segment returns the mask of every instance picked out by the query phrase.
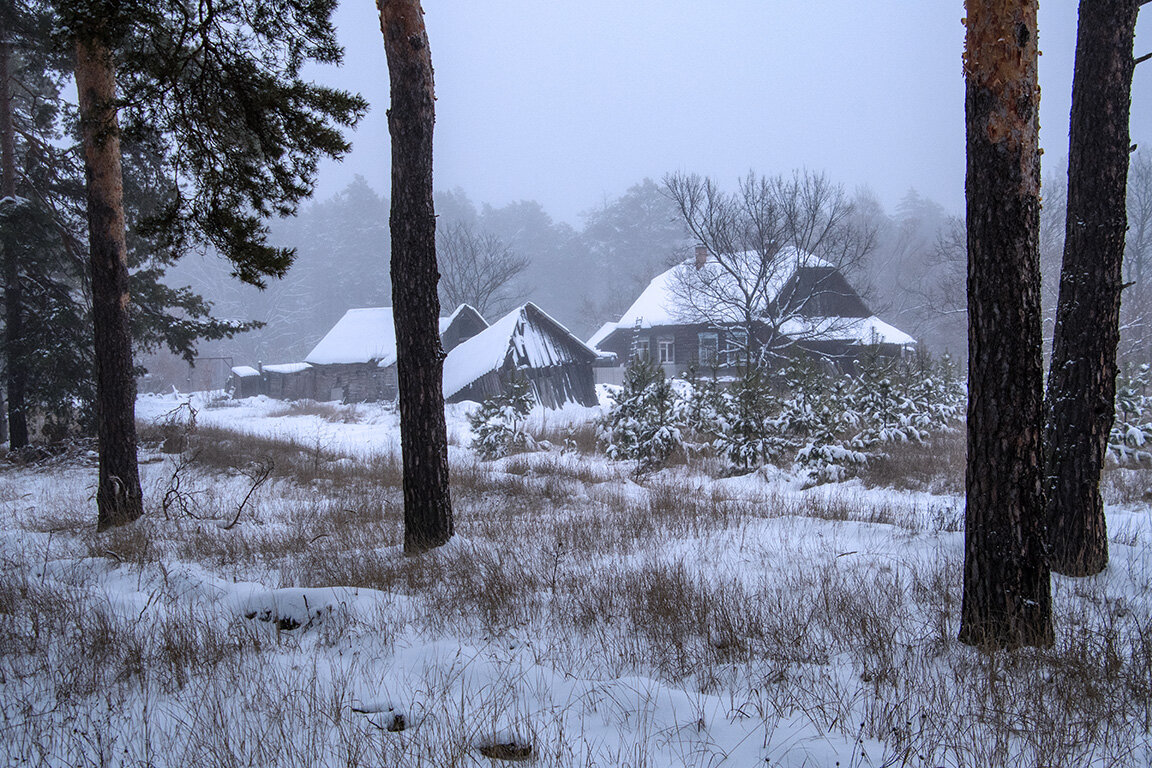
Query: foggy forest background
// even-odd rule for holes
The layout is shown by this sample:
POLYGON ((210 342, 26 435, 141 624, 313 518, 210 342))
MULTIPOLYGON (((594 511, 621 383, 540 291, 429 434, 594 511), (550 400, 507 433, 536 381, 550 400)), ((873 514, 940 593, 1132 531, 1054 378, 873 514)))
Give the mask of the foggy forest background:
MULTIPOLYGON (((604 322, 617 320, 655 275, 685 258, 692 245, 661 180, 642 179, 619 196, 586 208, 577 226, 555 219, 535 200, 521 200, 497 206, 474 200, 462 187, 436 193, 436 209, 442 279, 442 315, 451 312, 456 302, 447 278, 462 242, 501 258, 514 274, 478 308, 490 322, 524 301, 534 302, 585 340, 604 322)), ((172 286, 189 285, 213 304, 215 317, 264 322, 264 327, 226 340, 200 342, 196 368, 164 352, 141 361, 150 373, 141 383, 142 392, 218 388, 230 365, 298 362, 350 307, 390 306, 388 197, 358 175, 344 190, 272 225, 271 243, 297 249, 297 260, 287 275, 261 291, 230 278, 228 262, 211 253, 191 254, 170 270, 167 281, 172 286)), ((847 276, 879 317, 918 338, 924 350, 966 359, 965 271, 966 257, 963 218, 912 189, 889 211, 867 187, 848 191, 857 225, 874 239, 867 255, 847 276)), ((1122 365, 1134 366, 1152 361, 1146 318, 1152 305, 1152 269, 1144 269, 1152 254, 1152 151, 1136 151, 1130 169, 1121 352, 1122 365)), ((1064 169, 1045 172, 1041 232, 1045 340, 1050 340, 1064 238, 1066 173, 1064 169)), ((735 187, 737 180, 716 179, 721 186, 735 187)))

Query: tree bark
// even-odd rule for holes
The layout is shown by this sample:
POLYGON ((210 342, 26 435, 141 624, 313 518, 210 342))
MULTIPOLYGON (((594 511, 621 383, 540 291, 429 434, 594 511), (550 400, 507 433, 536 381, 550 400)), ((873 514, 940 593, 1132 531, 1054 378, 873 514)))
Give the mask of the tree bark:
POLYGON ((1040 174, 1039 170, 1036 0, 968 0, 965 63, 966 91, 969 350, 969 386, 965 556, 960 641, 991 649, 1052 643, 1050 576, 1043 547, 1043 500, 1041 476, 1042 377, 1039 248, 1040 174))
POLYGON ((1081 0, 1071 111, 1066 233, 1046 402, 1045 469, 1047 539, 1052 570, 1071 576, 1086 576, 1103 570, 1109 561, 1106 522, 1099 487, 1109 434, 1113 424, 1124 248, 1127 225, 1126 194, 1130 150, 1129 131, 1134 36, 1139 0, 1081 0))
MULTIPOLYGON (((5 331, 7 410, 7 434, 10 449, 18 450, 28 445, 28 432, 26 410, 26 381, 27 371, 23 358, 23 298, 18 257, 14 248, 8 247, 2 255, 5 304, 5 331)), ((15 140, 10 73, 10 61, 11 45, 3 18, 0 18, 0 198, 15 198, 17 190, 16 179, 15 140)))
POLYGON ((128 276, 120 147, 115 100, 115 68, 111 51, 97 36, 76 40, 76 77, 86 171, 96 375, 96 416, 99 451, 98 530, 130 522, 143 515, 142 496, 138 471, 134 409, 136 392, 130 330, 128 276))
POLYGON ((433 195, 434 80, 429 46, 420 0, 377 0, 391 84, 391 106, 387 114, 392 145, 391 244, 391 276, 396 337, 405 519, 404 552, 414 554, 445 544, 453 534, 442 385, 443 352, 438 329, 439 312, 433 195))

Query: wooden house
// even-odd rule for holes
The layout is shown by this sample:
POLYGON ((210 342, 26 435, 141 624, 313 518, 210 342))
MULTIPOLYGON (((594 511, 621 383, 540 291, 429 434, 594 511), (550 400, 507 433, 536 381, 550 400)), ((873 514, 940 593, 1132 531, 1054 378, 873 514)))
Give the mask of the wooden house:
MULTIPOLYGON (((391 307, 350 309, 305 357, 303 362, 260 366, 260 371, 242 365, 244 376, 233 374, 237 396, 263 394, 280 399, 339 400, 345 402, 393 400, 397 397, 396 352, 395 329, 391 307)), ((440 318, 439 329, 443 346, 447 350, 485 329, 488 325, 475 309, 462 304, 448 317, 440 318)))
POLYGON ((312 366, 307 363, 278 364, 262 365, 263 393, 273 398, 289 400, 300 399, 314 399, 315 389, 312 366))
POLYGON ((734 370, 746 360, 749 347, 769 348, 780 354, 813 353, 848 368, 866 349, 897 357, 916 344, 912 337, 876 317, 838 269, 826 261, 794 249, 783 249, 772 256, 769 265, 758 254, 735 254, 721 266, 699 247, 695 257, 657 275, 618 321, 606 323, 588 341, 589 347, 615 358, 598 366, 598 380, 619 384, 625 364, 633 354, 644 355, 659 363, 670 377, 682 374, 693 367, 700 372, 734 370), (750 306, 756 318, 751 325, 755 343, 749 344, 749 327, 741 311, 750 306), (756 297, 753 301, 741 301, 740 290, 756 297), (731 301, 726 303, 725 290, 731 293, 731 301))
POLYGON ((509 313, 478 334, 455 347, 444 362, 443 393, 447 402, 480 401, 504 391, 513 376, 523 376, 528 379, 538 402, 549 408, 558 408, 569 402, 592 406, 598 404, 592 367, 599 355, 569 332, 565 327, 530 302, 509 313))

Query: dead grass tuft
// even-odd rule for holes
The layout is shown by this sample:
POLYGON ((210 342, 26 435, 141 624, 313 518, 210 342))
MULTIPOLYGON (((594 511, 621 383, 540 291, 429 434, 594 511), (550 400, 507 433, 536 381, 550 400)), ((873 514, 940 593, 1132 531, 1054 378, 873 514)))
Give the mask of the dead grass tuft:
POLYGON ((949 433, 936 434, 924 442, 896 442, 886 445, 883 453, 871 457, 858 474, 868 487, 888 487, 904 490, 914 490, 940 494, 963 494, 965 467, 965 439, 962 430, 949 433))
POLYGON ((338 404, 334 402, 321 402, 308 399, 285 401, 268 412, 269 417, 292 416, 316 416, 327 422, 335 424, 352 424, 359 423, 364 419, 359 409, 353 404, 338 404))

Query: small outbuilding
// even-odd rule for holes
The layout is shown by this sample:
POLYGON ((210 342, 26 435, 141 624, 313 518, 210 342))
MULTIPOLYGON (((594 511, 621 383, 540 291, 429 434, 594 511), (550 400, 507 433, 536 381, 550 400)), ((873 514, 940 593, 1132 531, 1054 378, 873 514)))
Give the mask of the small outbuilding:
POLYGON ((225 385, 225 390, 235 397, 239 398, 256 396, 263 393, 262 377, 259 370, 250 366, 236 366, 231 368, 229 377, 225 385))
POLYGON ((558 408, 569 402, 592 406, 598 403, 593 372, 598 353, 577 338, 562 325, 530 302, 509 313, 478 334, 456 346, 448 355, 444 363, 443 394, 449 403, 467 400, 480 401, 503 392, 514 375, 527 377, 539 403, 549 408, 558 408))

